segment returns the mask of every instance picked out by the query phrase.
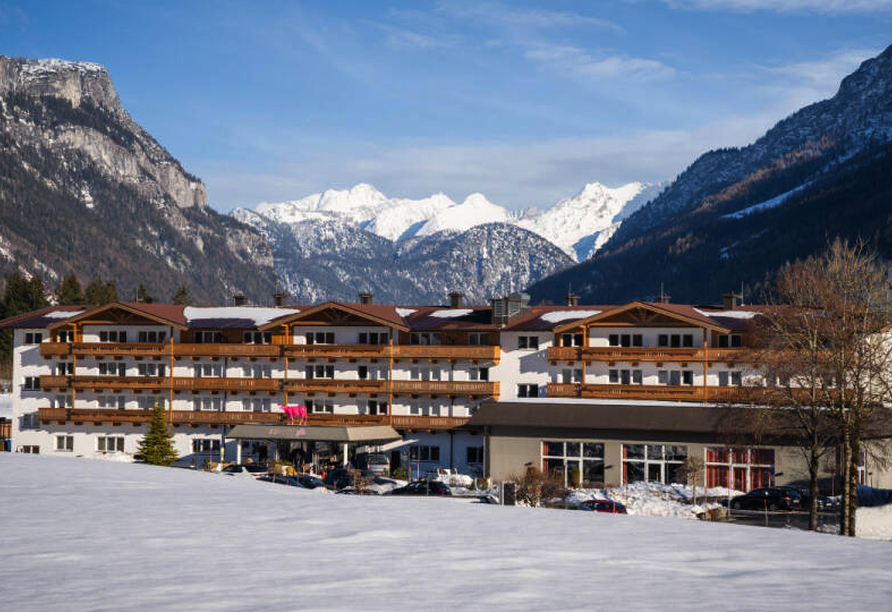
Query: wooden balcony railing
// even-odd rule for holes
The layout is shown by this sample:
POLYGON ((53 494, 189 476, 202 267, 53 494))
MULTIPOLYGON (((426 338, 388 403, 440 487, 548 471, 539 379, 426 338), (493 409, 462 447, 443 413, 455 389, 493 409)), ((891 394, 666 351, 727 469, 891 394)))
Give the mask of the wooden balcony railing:
POLYGON ((710 386, 705 388, 702 386, 642 385, 592 384, 573 384, 552 383, 548 385, 548 396, 562 398, 617 399, 667 400, 672 401, 737 401, 746 402, 757 401, 766 396, 767 389, 763 387, 710 386))
POLYGON ((45 390, 50 389, 66 389, 70 384, 71 377, 63 375, 40 375, 40 387, 45 390))
POLYGON ((469 396, 490 396, 498 400, 499 392, 499 383, 486 381, 432 381, 410 380, 393 380, 393 392, 404 394, 427 394, 469 396))
POLYGON ((549 347, 548 352, 548 359, 552 361, 606 361, 629 362, 704 362, 733 362, 745 358, 744 349, 680 348, 650 347, 549 347))
POLYGON ((500 357, 500 346, 475 346, 453 345, 448 346, 436 345, 398 345, 393 347, 393 358, 433 359, 487 361, 498 362, 500 357))
MULTIPOLYGON (((63 422, 117 422, 144 423, 150 421, 152 410, 88 409, 54 408, 38 408, 38 418, 43 423, 58 421, 63 422)), ((231 425, 243 423, 278 423, 283 421, 284 415, 278 412, 200 411, 175 410, 164 414, 169 415, 173 424, 200 424, 215 425, 222 424, 231 425)))
POLYGON ((389 382, 385 380, 332 379, 290 379, 284 382, 284 389, 290 392, 316 392, 339 393, 363 393, 376 394, 389 392, 389 382))
POLYGON ((429 416, 393 415, 393 427, 396 429, 421 429, 436 430, 449 429, 463 425, 468 422, 469 417, 451 417, 429 416))
POLYGON ((82 343, 73 343, 71 346, 71 353, 79 357, 96 356, 162 356, 169 355, 170 351, 170 345, 165 343, 108 343, 104 342, 92 343, 82 343))
POLYGON ((283 355, 290 358, 303 359, 384 359, 389 358, 389 345, 330 345, 310 344, 308 345, 282 345, 283 355))
POLYGON ((75 389, 79 390, 102 389, 128 389, 153 390, 169 388, 169 378, 140 376, 134 377, 100 376, 76 376, 69 377, 70 381, 69 385, 75 389))
POLYGON ((177 391, 202 391, 281 391, 282 379, 252 378, 232 378, 176 377, 172 379, 168 377, 146 377, 142 376, 130 377, 106 376, 73 376, 43 375, 41 379, 41 388, 45 389, 66 388, 71 387, 78 390, 101 389, 124 389, 155 390, 172 388, 177 391))
POLYGON ((242 344, 236 343, 174 343, 173 348, 174 356, 178 358, 193 357, 229 357, 276 358, 280 356, 281 350, 281 345, 242 344))
POLYGON ((54 357, 66 357, 71 354, 71 344, 67 343, 61 343, 45 342, 40 345, 41 355, 44 359, 54 357))
POLYGON ((173 381, 173 390, 184 390, 235 391, 280 391, 282 387, 282 380, 269 378, 244 378, 176 377, 173 381))
POLYGON ((387 425, 389 422, 389 417, 385 415, 331 414, 309 414, 308 419, 308 425, 331 426, 358 426, 387 425))

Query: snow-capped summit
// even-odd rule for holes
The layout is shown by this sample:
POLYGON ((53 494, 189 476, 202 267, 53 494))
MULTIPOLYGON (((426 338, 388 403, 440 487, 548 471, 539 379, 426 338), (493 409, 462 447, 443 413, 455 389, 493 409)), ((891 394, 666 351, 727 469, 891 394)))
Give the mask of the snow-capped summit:
POLYGON ((596 182, 586 185, 577 195, 562 200, 545 212, 532 208, 516 213, 491 202, 481 193, 471 194, 458 204, 441 192, 422 199, 389 198, 369 184, 361 183, 348 190, 329 190, 296 200, 278 203, 260 203, 254 211, 270 220, 291 225, 311 220, 327 220, 350 224, 393 241, 428 236, 443 231, 466 231, 477 226, 492 223, 503 223, 516 225, 540 235, 559 247, 575 260, 587 259, 613 234, 621 221, 657 193, 661 186, 635 182, 613 189, 596 182))

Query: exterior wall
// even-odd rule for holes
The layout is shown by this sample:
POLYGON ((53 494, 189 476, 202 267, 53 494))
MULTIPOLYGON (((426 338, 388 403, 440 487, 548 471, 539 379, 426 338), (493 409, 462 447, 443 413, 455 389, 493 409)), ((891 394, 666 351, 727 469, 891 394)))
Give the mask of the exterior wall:
POLYGON ((552 381, 554 368, 550 364, 547 358, 547 349, 554 343, 554 334, 550 332, 502 332, 500 340, 500 362, 490 370, 490 380, 500 381, 500 401, 517 399, 518 384, 538 384, 540 396, 546 396, 546 384, 552 381), (538 349, 522 349, 518 347, 520 336, 537 336, 539 341, 538 349))
POLYGON ((703 346, 704 338, 710 347, 710 335, 705 329, 697 327, 639 327, 641 328, 622 326, 612 327, 590 326, 588 334, 588 346, 595 347, 609 347, 609 336, 613 334, 642 334, 642 347, 658 347, 658 336, 662 334, 671 335, 683 335, 688 334, 693 336, 693 347, 698 348, 703 346))

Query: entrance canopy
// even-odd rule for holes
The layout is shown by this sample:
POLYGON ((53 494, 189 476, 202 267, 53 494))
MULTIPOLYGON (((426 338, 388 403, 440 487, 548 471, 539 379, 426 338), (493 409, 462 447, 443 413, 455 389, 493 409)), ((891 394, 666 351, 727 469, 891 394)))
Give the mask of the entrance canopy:
POLYGON ((339 443, 381 444, 403 439, 391 426, 332 426, 239 424, 229 431, 226 437, 232 439, 330 442, 339 443))

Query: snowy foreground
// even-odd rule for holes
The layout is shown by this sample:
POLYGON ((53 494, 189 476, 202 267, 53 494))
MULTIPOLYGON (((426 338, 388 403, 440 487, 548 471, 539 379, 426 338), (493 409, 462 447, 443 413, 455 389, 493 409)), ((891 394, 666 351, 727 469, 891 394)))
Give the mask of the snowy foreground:
POLYGON ((233 609, 383 610, 508 609, 753 609, 827 609, 887 609, 892 593, 891 544, 810 533, 663 518, 492 506, 447 499, 341 496, 214 474, 131 464, 0 453, 0 514, 4 533, 0 554, 0 602, 8 610, 233 609))

